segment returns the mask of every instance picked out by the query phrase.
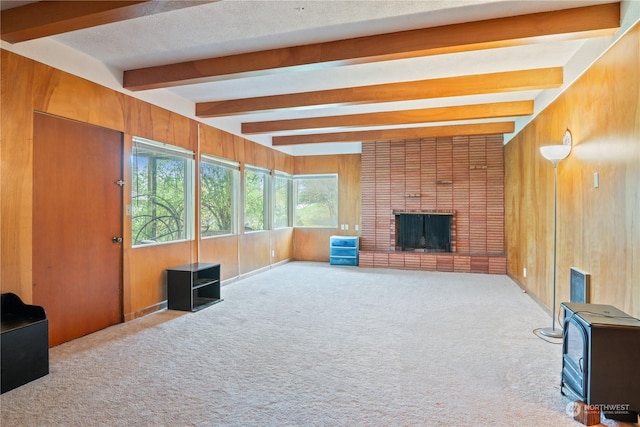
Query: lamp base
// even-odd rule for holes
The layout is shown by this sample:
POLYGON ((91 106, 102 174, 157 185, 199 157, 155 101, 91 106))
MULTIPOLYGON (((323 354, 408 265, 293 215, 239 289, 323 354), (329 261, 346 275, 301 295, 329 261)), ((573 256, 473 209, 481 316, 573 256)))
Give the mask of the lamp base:
POLYGON ((557 338, 562 338, 564 332, 560 329, 552 328, 542 328, 540 329, 539 330, 540 334, 546 336, 546 337, 557 338))

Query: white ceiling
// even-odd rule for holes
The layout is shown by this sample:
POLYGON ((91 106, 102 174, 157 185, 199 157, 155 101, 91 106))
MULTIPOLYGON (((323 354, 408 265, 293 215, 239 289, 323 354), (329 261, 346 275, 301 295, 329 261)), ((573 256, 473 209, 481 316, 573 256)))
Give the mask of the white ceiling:
MULTIPOLYGON (((503 93, 388 103, 325 106, 314 108, 301 108, 207 119, 195 117, 195 103, 405 81, 548 67, 565 67, 565 86, 587 66, 612 42, 613 38, 564 41, 550 37, 543 43, 364 64, 348 64, 338 67, 308 67, 261 75, 228 76, 204 83, 133 92, 122 88, 122 71, 127 70, 221 56, 465 22, 606 3, 612 1, 526 1, 470 0, 463 1, 341 0, 290 1, 286 0, 225 0, 191 7, 13 44, 2 42, 2 47, 89 79, 188 116, 210 125, 240 135, 241 122, 298 118, 518 100, 534 100, 537 113, 563 89, 503 93)), ((296 155, 359 152, 361 144, 342 142, 276 147, 285 152, 296 155)), ((271 146, 271 135, 242 135, 263 145, 271 146)), ((2 10, 26 3, 2 0, 2 10)), ((534 116, 517 119, 517 130, 534 116)), ((323 129, 323 133, 337 129, 323 129)))

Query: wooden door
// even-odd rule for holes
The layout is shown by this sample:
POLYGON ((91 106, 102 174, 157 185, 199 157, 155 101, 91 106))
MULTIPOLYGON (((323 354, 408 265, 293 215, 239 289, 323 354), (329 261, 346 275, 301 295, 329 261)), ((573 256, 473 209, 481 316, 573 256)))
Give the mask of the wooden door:
POLYGON ((113 242, 113 237, 122 237, 122 188, 116 183, 122 175, 122 134, 116 131, 43 114, 35 113, 34 120, 33 164, 33 304, 44 306, 49 322, 49 345, 53 346, 121 322, 122 317, 121 284, 122 244, 113 242))

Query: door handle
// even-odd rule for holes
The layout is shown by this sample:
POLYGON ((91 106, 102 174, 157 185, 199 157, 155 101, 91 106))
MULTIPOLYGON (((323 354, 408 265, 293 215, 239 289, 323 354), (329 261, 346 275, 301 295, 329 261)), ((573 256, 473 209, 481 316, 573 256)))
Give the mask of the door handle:
POLYGON ((123 237, 115 236, 112 238, 112 242, 115 243, 122 243, 123 239, 121 238, 123 237))

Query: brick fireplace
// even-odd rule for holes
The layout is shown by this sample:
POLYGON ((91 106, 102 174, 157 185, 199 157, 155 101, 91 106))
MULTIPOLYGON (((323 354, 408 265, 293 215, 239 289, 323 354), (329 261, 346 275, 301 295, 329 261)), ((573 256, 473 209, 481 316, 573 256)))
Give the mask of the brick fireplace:
POLYGON ((506 274, 506 257, 504 253, 504 167, 502 134, 395 141, 363 142, 361 159, 362 217, 360 267, 384 267, 444 271, 495 273, 506 274), (396 250, 396 217, 398 213, 433 214, 451 214, 451 251, 396 250))

